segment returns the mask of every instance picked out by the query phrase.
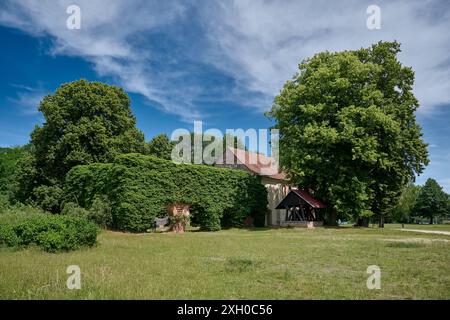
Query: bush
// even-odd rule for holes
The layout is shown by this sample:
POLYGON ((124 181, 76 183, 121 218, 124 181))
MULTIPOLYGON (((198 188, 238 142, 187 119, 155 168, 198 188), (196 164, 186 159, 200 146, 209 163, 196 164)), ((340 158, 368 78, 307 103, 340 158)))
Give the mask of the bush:
POLYGON ((81 207, 77 204, 73 202, 67 202, 69 203, 65 203, 61 212, 61 215, 64 215, 76 217, 88 219, 89 217, 89 211, 81 207))
POLYGON ((15 246, 19 243, 19 239, 15 233, 12 227, 9 225, 0 224, 0 244, 5 244, 8 246, 15 246))
POLYGON ((62 199, 63 191, 60 187, 56 186, 40 186, 33 189, 33 194, 36 200, 36 204, 44 210, 49 212, 56 213, 60 213, 60 206, 62 199))
POLYGON ((186 227, 189 223, 190 221, 190 217, 187 215, 181 214, 177 214, 179 215, 173 215, 169 217, 169 225, 172 230, 176 232, 183 231, 184 231, 186 227))
POLYGON ((94 222, 98 225, 103 228, 111 227, 113 222, 112 211, 111 205, 110 205, 109 201, 106 196, 98 196, 94 198, 94 199, 91 207, 88 214, 89 219, 94 222))
POLYGON ((16 163, 22 158, 27 157, 29 146, 24 146, 22 147, 0 148, 0 193, 6 194, 10 194, 13 190, 12 190, 14 174, 16 170, 16 163))
POLYGON ((167 205, 176 202, 191 204, 191 221, 193 225, 199 225, 202 229, 213 231, 230 226, 242 226, 246 217, 250 215, 254 217, 256 221, 264 221, 267 205, 267 192, 265 188, 260 182, 260 178, 242 170, 237 170, 198 165, 178 165, 171 162, 153 157, 136 154, 128 154, 117 157, 113 164, 97 164, 75 167, 67 175, 64 191, 66 201, 76 201, 85 208, 91 208, 96 196, 103 195, 109 199, 113 221, 113 227, 126 231, 141 232, 152 228, 155 217, 167 215, 167 205))
POLYGON ((112 210, 108 200, 105 196, 96 196, 93 201, 91 206, 89 210, 86 209, 73 202, 68 202, 64 204, 61 214, 64 215, 88 219, 103 228, 111 227, 113 219, 112 216, 112 210))
POLYGON ((26 246, 34 244, 49 252, 66 251, 73 250, 83 246, 91 246, 95 244, 98 230, 94 223, 90 222, 85 219, 76 217, 59 215, 45 214, 34 214, 24 217, 23 215, 19 218, 15 220, 8 217, 0 220, 0 230, 2 242, 10 246, 26 246))
POLYGON ((1 212, 5 210, 9 207, 9 201, 7 195, 3 194, 0 193, 0 212, 1 212))

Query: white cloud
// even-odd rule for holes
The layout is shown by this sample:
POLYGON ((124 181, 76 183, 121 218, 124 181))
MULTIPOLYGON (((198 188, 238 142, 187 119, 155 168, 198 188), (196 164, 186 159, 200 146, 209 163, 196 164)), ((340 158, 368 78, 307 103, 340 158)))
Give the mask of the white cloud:
POLYGON ((12 97, 7 97, 14 107, 17 107, 22 114, 27 116, 34 115, 38 114, 38 108, 40 103, 43 98, 48 92, 41 87, 40 86, 36 88, 18 84, 11 84, 11 86, 19 90, 16 91, 16 95, 12 97))
POLYGON ((403 51, 400 58, 405 65, 412 66, 416 73, 415 93, 422 105, 419 110, 426 112, 438 105, 450 103, 450 62, 449 58, 450 44, 448 33, 450 29, 450 9, 445 2, 427 1, 398 1, 380 2, 382 26, 381 30, 368 30, 366 26, 367 7, 373 1, 321 1, 317 0, 305 1, 285 1, 281 4, 277 1, 236 0, 224 2, 219 5, 211 5, 203 11, 208 23, 209 37, 216 47, 215 54, 211 55, 210 61, 231 74, 250 90, 264 93, 269 101, 278 93, 284 82, 295 74, 299 61, 323 50, 335 51, 365 47, 380 40, 396 40, 401 42, 403 51))
MULTIPOLYGON (((414 0, 405 2, 396 1, 380 2, 382 21, 382 29, 369 31, 366 27, 367 7, 372 1, 349 0, 344 3, 319 0, 297 1, 267 1, 247 0, 199 2, 194 10, 184 1, 157 1, 131 0, 127 1, 83 0, 75 1, 81 8, 82 19, 81 30, 70 30, 66 28, 66 8, 74 1, 34 0, 12 0, 0 5, 0 24, 20 29, 35 36, 49 36, 54 40, 49 54, 79 56, 92 63, 99 74, 115 78, 126 90, 140 94, 157 103, 162 110, 177 115, 186 121, 207 116, 208 110, 201 110, 197 104, 205 90, 201 83, 183 81, 196 76, 176 67, 160 69, 153 64, 168 65, 172 59, 187 58, 214 66, 236 81, 236 85, 228 90, 217 89, 217 99, 236 101, 247 106, 253 106, 256 110, 267 109, 285 81, 293 76, 301 60, 323 50, 333 50, 355 49, 382 40, 399 40, 403 46, 401 58, 405 65, 411 65, 416 72, 415 92, 423 106, 419 110, 430 112, 436 106, 450 102, 450 63, 447 56, 450 49, 448 33, 450 26, 450 11, 444 2, 414 0), (148 41, 148 34, 165 31, 177 25, 180 21, 196 23, 201 27, 197 36, 205 40, 191 45, 203 45, 189 53, 182 50, 171 57, 160 55, 148 41)), ((178 30, 177 40, 185 42, 183 30, 178 30)))
MULTIPOLYGON (((80 0, 76 3, 81 9, 81 30, 71 30, 66 27, 66 20, 69 16, 65 10, 73 1, 47 1, 21 0, 7 2, 4 9, 0 13, 0 24, 6 25, 17 28, 36 36, 49 35, 54 41, 49 53, 55 55, 79 56, 93 63, 95 70, 101 75, 114 77, 126 90, 141 94, 150 100, 159 104, 164 111, 177 114, 186 121, 199 116, 191 100, 196 97, 187 95, 186 91, 193 88, 177 88, 163 85, 161 78, 156 78, 155 73, 150 66, 152 59, 152 52, 145 47, 141 47, 139 41, 134 43, 139 36, 170 24, 184 13, 184 5, 177 2, 166 4, 156 1, 102 1, 80 0)), ((25 101, 29 96, 24 96, 19 98, 25 101)))

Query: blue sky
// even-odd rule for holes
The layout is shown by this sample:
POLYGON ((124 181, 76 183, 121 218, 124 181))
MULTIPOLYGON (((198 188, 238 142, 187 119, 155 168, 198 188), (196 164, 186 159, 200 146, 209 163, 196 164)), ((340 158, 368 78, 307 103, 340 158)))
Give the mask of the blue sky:
POLYGON ((148 139, 161 132, 169 134, 176 128, 192 129, 194 120, 203 120, 205 128, 268 128, 271 124, 263 115, 286 80, 294 75, 298 62, 320 51, 354 49, 382 40, 399 40, 402 44, 401 61, 416 71, 415 93, 422 104, 417 113, 418 122, 423 126, 425 139, 429 144, 431 163, 417 181, 422 184, 427 177, 435 178, 450 192, 450 147, 448 142, 450 113, 450 5, 445 1, 367 1, 351 0, 335 3, 328 1, 284 1, 282 5, 275 1, 164 1, 42 0, 5 0, 0 3, 0 37, 2 45, 0 52, 0 146, 24 144, 28 141, 30 131, 43 120, 36 107, 43 96, 54 91, 60 84, 82 78, 101 81, 122 86, 132 97, 132 107, 140 128, 148 139), (366 26, 367 6, 375 3, 381 8, 381 30, 369 30, 366 26), (71 3, 81 7, 81 30, 69 30, 66 26, 67 8, 71 3))

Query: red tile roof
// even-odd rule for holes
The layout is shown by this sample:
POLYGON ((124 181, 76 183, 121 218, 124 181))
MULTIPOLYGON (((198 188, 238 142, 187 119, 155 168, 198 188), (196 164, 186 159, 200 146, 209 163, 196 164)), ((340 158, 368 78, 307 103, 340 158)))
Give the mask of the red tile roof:
POLYGON ((309 192, 305 190, 293 189, 292 191, 296 193, 298 195, 309 204, 314 208, 326 208, 326 205, 324 204, 320 201, 314 198, 309 192))
MULTIPOLYGON (((237 160, 237 163, 242 164, 250 171, 258 175, 263 176, 269 177, 273 179, 280 180, 288 180, 287 176, 284 172, 280 172, 276 166, 275 159, 272 157, 270 157, 260 154, 230 147, 227 147, 227 150, 233 154, 237 160)), ((216 163, 223 164, 223 158, 216 163)))

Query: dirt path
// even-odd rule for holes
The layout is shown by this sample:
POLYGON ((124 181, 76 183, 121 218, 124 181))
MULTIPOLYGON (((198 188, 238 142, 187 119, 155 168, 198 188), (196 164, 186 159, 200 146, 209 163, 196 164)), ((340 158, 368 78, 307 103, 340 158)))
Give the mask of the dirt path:
POLYGON ((421 233, 436 234, 446 235, 450 236, 450 232, 446 231, 442 231, 428 230, 410 229, 397 229, 403 231, 417 232, 421 233))

